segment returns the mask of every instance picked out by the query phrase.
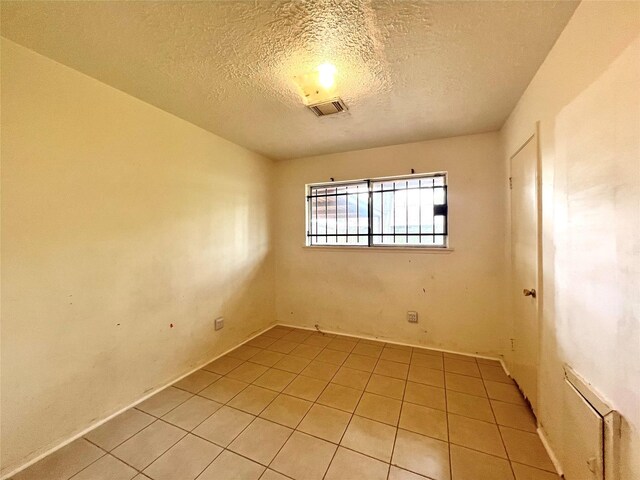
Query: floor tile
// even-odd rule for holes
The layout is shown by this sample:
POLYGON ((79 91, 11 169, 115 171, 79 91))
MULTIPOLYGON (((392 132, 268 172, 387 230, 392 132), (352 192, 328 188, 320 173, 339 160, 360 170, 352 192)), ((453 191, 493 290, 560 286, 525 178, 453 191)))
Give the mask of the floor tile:
POLYGON ((304 418, 297 428, 298 430, 334 443, 338 444, 351 418, 351 414, 343 411, 317 404, 314 404, 304 418))
POLYGON ((315 335, 313 335, 304 340, 303 344, 315 346, 323 348, 327 346, 332 340, 332 338, 321 336, 315 335))
POLYGON ((299 344, 293 342, 287 341, 282 339, 275 342, 267 347, 270 350, 286 354, 289 354, 299 344))
POLYGON ((366 386, 371 375, 370 373, 345 367, 341 367, 330 382, 356 389, 363 390, 366 386))
POLYGON ((378 358, 382 352, 383 348, 382 346, 373 345, 362 343, 358 343, 352 351, 352 353, 360 355, 370 356, 376 358, 378 358))
POLYGON ((384 360, 380 359, 375 368, 374 373, 377 374, 401 379, 406 381, 409 368, 408 364, 388 360, 384 360))
POLYGON ((216 445, 193 435, 188 434, 176 444, 144 470, 144 474, 155 480, 193 480, 221 453, 223 449, 216 445))
POLYGON ((324 349, 315 359, 315 360, 338 365, 342 365, 349 355, 350 353, 336 350, 324 349))
POLYGON ((362 355, 354 354, 353 353, 348 356, 343 365, 343 366, 354 369, 368 372, 372 372, 374 369, 378 360, 377 358, 362 355))
POLYGON ((305 340, 312 335, 313 332, 306 330, 299 330, 297 329, 290 332, 281 339, 295 343, 301 343, 305 340))
POLYGON ((259 464, 227 450, 225 450, 212 462, 198 478, 198 480, 258 480, 266 468, 259 464))
POLYGON ((496 382, 485 380, 484 383, 488 395, 490 399, 500 400, 500 401, 522 405, 527 405, 522 395, 516 385, 499 382, 496 382))
POLYGON ((391 348, 387 347, 383 349, 381 354, 380 359, 384 360, 388 360, 406 364, 410 363, 411 357, 411 351, 401 350, 395 348, 391 348))
POLYGON ((310 362, 310 360, 292 355, 286 355, 278 362, 274 366, 274 368, 297 374, 298 374, 304 370, 310 362))
POLYGON ((414 353, 411 359, 411 364, 413 365, 425 367, 440 370, 444 369, 443 357, 439 356, 430 355, 426 355, 414 352, 414 353))
POLYGON ((162 417, 163 420, 179 427, 185 430, 191 431, 221 407, 223 404, 198 396, 194 396, 185 402, 169 412, 162 417))
POLYGON ((433 480, 450 480, 449 448, 447 443, 442 441, 415 433, 399 429, 398 432, 393 453, 392 464, 419 474, 424 475, 433 480))
POLYGON ((404 402, 402 407, 402 411, 399 424, 400 428, 425 435, 442 440, 447 441, 448 437, 447 422, 447 415, 444 411, 427 407, 404 402))
POLYGON ((284 394, 280 394, 260 415, 261 417, 291 428, 295 428, 303 418, 311 407, 312 403, 303 399, 284 394))
POLYGON ((447 411, 456 414, 492 423, 495 423, 494 416, 488 399, 451 390, 447 391, 447 411))
POLYGON ((468 376, 450 373, 446 373, 445 376, 446 389, 483 397, 487 397, 484 387, 484 385, 481 379, 468 376))
POLYGON ((281 353, 268 350, 260 350, 260 352, 253 356, 249 361, 259 364, 264 366, 271 367, 276 363, 282 359, 285 355, 281 353))
POLYGON ((443 358, 443 352, 440 351, 427 348, 414 347, 413 352, 414 354, 425 355, 437 356, 438 357, 443 358))
POLYGON ((124 412, 85 435, 86 438, 108 452, 156 420, 154 417, 138 410, 133 408, 124 412))
POLYGON ((250 385, 233 398, 227 405, 254 415, 259 415, 276 397, 278 393, 274 391, 253 385, 250 385))
POLYGON ((532 467, 514 462, 512 462, 512 467, 515 474, 516 480, 562 480, 557 474, 542 470, 532 467))
POLYGON ((452 444, 450 446, 452 477, 453 480, 514 480, 510 464, 507 460, 452 444))
POLYGON ((501 367, 501 364, 499 360, 482 358, 480 357, 476 357, 476 361, 479 365, 482 364, 497 366, 501 367))
POLYGON ((310 401, 315 401, 327 385, 327 381, 304 376, 298 376, 284 389, 283 393, 304 399, 310 401))
POLYGON ((244 362, 243 360, 225 355, 211 362, 204 367, 203 366, 203 370, 215 373, 221 375, 225 375, 232 370, 236 368, 244 362))
POLYGON ((382 348, 386 347, 385 346, 385 342, 382 341, 369 338, 359 338, 358 341, 359 344, 364 344, 373 345, 382 348))
POLYGON ((506 458, 506 455, 497 425, 453 414, 448 414, 450 442, 486 453, 506 458))
POLYGON ((247 387, 249 385, 244 382, 226 377, 223 377, 199 393, 200 396, 222 403, 226 403, 247 387))
POLYGON ((301 373, 301 375, 307 376, 327 381, 330 381, 339 369, 337 365, 316 361, 312 361, 301 373))
POLYGON ((402 401, 391 398, 366 392, 362 396, 355 411, 355 414, 374 420, 394 426, 398 425, 402 401))
POLYGON ((92 444, 83 438, 72 442, 24 470, 13 476, 11 480, 41 480, 46 478, 48 480, 66 480, 92 463, 105 454, 103 450, 92 444))
POLYGON ((273 470, 267 469, 260 478, 260 480, 289 480, 289 478, 273 470))
POLYGON ((193 433, 219 445, 225 447, 251 423, 255 417, 242 411, 225 406, 223 406, 194 430, 193 433))
POLYGON ((406 382, 404 380, 380 375, 376 374, 372 374, 366 387, 365 391, 401 400, 403 399, 406 382))
POLYGON ((430 480, 427 477, 402 469, 392 465, 390 468, 388 480, 430 480))
POLYGON ((385 349, 386 348, 390 348, 407 352, 411 353, 414 349, 413 347, 407 345, 403 345, 395 343, 388 342, 384 344, 385 349))
POLYGON ((262 335, 270 338, 279 339, 283 337, 292 331, 292 329, 280 327, 281 326, 276 326, 264 332, 262 335))
POLYGON ((404 397, 404 401, 446 411, 445 390, 441 388, 414 382, 407 382, 404 397))
POLYGON ((340 385, 333 383, 329 383, 317 400, 317 403, 342 410, 352 413, 355 409, 362 394, 362 391, 340 385))
POLYGON ((333 457, 336 446, 330 443, 296 431, 291 436, 269 467, 296 480, 321 480, 325 473, 333 457))
POLYGON ((172 386, 195 394, 202 390, 220 378, 220 375, 204 370, 199 370, 177 382, 172 386))
POLYGON ((253 339, 247 342, 246 345, 265 349, 267 348, 277 341, 277 339, 271 337, 265 336, 261 336, 253 339))
POLYGON ((396 431, 395 427, 368 419, 354 415, 341 441, 341 445, 364 454, 386 462, 390 461, 393 448, 396 431))
POLYGON ((537 427, 535 418, 531 412, 527 407, 499 401, 493 400, 492 399, 491 404, 498 424, 535 433, 537 427))
POLYGON ((260 418, 256 418, 229 446, 228 449, 264 465, 268 465, 272 460, 287 440, 293 431, 289 428, 260 418))
POLYGON ((112 451, 112 454, 126 463, 139 470, 143 470, 156 459, 186 435, 186 432, 161 420, 156 421, 112 451))
POLYGON ((137 409, 159 418, 194 395, 190 393, 173 387, 168 387, 149 398, 136 406, 137 409))
POLYGON ((477 364, 474 362, 472 362, 444 357, 444 370, 447 372, 470 376, 476 377, 480 378, 480 371, 477 364))
POLYGON ((328 480, 362 479, 371 480, 386 480, 389 467, 387 463, 382 462, 347 449, 339 447, 324 478, 328 480))
POLYGON ((108 454, 103 456, 82 471, 72 477, 72 480, 130 480, 137 475, 137 471, 111 455, 108 454))
POLYGON ((243 345, 226 354, 231 357, 240 359, 245 361, 250 359, 259 353, 263 351, 263 350, 259 348, 247 345, 243 345))
POLYGON ((337 338, 327 344, 327 349, 336 350, 349 353, 354 349, 358 342, 354 340, 348 340, 337 338))
POLYGON ((413 382, 425 384, 437 387, 444 388, 444 376, 442 370, 433 369, 413 364, 409 369, 408 380, 413 382))
POLYGON ((227 377, 244 382, 249 383, 253 382, 255 380, 268 370, 268 367, 250 362, 246 362, 241 365, 227 374, 227 377))
POLYGON ((501 426, 500 431, 510 460, 554 473, 554 467, 540 439, 537 434, 501 426))
POLYGON ((296 374, 273 368, 268 370, 261 376, 253 382, 253 384, 261 387, 280 392, 296 378, 296 374))
POLYGON ((312 360, 324 349, 316 346, 307 345, 303 344, 299 344, 295 349, 291 351, 291 355, 297 356, 312 360))
POLYGON ((480 364, 479 367, 483 379, 497 382, 502 383, 513 384, 513 380, 509 377, 507 375, 504 370, 501 366, 488 365, 484 364, 480 364))

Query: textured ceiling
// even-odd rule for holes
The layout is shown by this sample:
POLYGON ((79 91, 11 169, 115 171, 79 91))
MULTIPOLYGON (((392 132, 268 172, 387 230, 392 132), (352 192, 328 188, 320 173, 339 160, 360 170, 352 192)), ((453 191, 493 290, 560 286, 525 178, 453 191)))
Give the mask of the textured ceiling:
POLYGON ((156 2, 80 2, 2 1, 2 35, 18 43, 102 81, 243 146, 273 158, 290 158, 495 130, 500 128, 578 4, 564 1, 476 1, 464 2, 319 0, 156 2), (344 114, 319 119, 305 107, 294 78, 327 61, 337 66, 337 88, 350 110, 344 114))

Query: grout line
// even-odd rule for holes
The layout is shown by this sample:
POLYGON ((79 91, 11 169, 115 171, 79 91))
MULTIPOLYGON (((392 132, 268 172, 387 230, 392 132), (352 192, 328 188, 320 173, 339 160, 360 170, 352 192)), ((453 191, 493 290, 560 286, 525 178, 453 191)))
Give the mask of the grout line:
POLYGON ((445 377, 445 387, 444 391, 445 397, 445 414, 447 429, 447 437, 449 465, 449 477, 451 478, 453 474, 452 462, 451 451, 451 438, 449 422, 449 407, 448 403, 449 403, 446 385, 446 375, 445 377))
MULTIPOLYGON (((366 382, 360 395, 358 401, 355 406, 353 412, 350 412, 350 417, 348 422, 337 444, 337 447, 331 459, 323 476, 323 480, 325 479, 327 473, 333 462, 338 449, 342 446, 342 442, 350 426, 353 419, 356 415, 355 413, 366 390, 366 388, 372 376, 372 372, 369 372, 369 377, 366 382)), ((348 358, 347 356, 343 363, 344 364, 348 358)), ((351 355, 350 351, 348 355, 351 355)), ((361 453, 360 451, 355 453, 361 453)), ((376 365, 379 360, 378 358, 376 365)), ((342 448, 347 448, 346 446, 342 448)), ((350 449, 348 450, 355 451, 350 449)), ((374 368, 375 371, 375 365, 374 368)), ((350 367, 345 367, 348 368, 350 367)), ((356 370, 358 369, 353 369, 356 370)), ((350 387, 345 387, 348 388, 350 387)))
MULTIPOLYGON (((68 479, 71 480, 82 472, 98 461, 103 458, 107 455, 109 455, 110 454, 103 449, 96 445, 91 442, 88 443, 90 443, 98 448, 100 448, 104 453, 104 454, 100 456, 77 472, 71 475, 68 479)), ((134 471, 138 472, 138 469, 134 471)))
MULTIPOLYGON (((391 454, 389 461, 389 466, 387 474, 387 480, 388 480, 390 475, 392 463, 396 445, 398 433, 400 426, 400 421, 402 416, 402 412, 404 407, 404 401, 408 379, 411 363, 410 363, 407 372, 407 377, 404 381, 404 386, 402 394, 401 405, 397 424, 392 447, 391 454)), ((413 348, 410 355, 410 362, 413 357, 413 348)))

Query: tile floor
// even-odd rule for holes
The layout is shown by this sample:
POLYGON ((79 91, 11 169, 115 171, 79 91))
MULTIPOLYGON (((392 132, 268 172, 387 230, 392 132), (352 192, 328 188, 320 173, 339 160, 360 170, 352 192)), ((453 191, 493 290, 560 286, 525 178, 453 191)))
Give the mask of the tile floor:
POLYGON ((535 431, 535 421, 511 379, 507 377, 498 362, 470 357, 277 326, 210 364, 13 477, 17 480, 33 479, 116 480, 134 479, 173 480, 274 480, 281 479, 310 480, 557 480, 553 467, 535 431))

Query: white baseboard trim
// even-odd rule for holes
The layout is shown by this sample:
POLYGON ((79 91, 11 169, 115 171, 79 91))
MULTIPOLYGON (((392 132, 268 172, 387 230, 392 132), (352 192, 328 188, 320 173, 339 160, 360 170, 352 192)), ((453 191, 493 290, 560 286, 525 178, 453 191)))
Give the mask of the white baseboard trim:
POLYGON ((210 359, 184 374, 165 384, 151 391, 132 403, 100 420, 92 424, 80 432, 74 435, 30 460, 6 474, 0 476, 0 480, 5 480, 15 475, 34 464, 40 460, 82 437, 127 410, 136 406, 162 390, 202 368, 211 362, 225 355, 231 351, 259 336, 266 331, 274 327, 277 324, 271 324, 237 345, 210 359))
POLYGON ((558 475, 562 478, 563 474, 561 466, 547 439, 545 434, 541 427, 538 427, 536 430, 539 437, 543 445, 551 460, 558 475))
MULTIPOLYGON (((502 358, 493 356, 482 355, 439 348, 422 345, 400 342, 368 335, 358 335, 321 329, 322 333, 334 334, 354 338, 364 338, 370 340, 404 346, 427 349, 441 352, 491 360, 499 361, 507 374, 508 372, 502 358)), ((316 331, 315 328, 282 323, 278 322, 276 325, 285 327, 294 328, 312 331, 316 331)))

